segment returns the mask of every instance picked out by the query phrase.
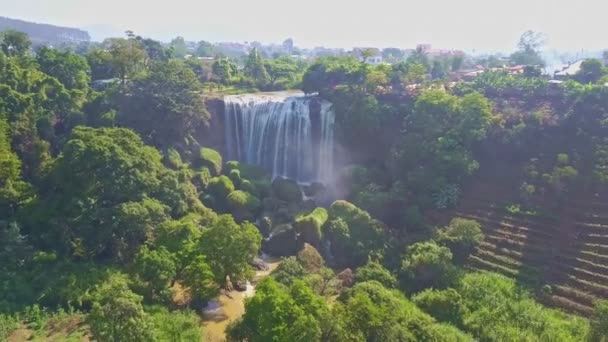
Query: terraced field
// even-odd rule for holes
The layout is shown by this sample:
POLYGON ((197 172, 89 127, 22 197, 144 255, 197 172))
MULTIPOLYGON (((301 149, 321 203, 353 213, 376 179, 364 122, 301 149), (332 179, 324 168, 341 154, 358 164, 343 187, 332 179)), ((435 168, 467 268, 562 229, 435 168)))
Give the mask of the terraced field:
POLYGON ((514 187, 490 185, 482 181, 476 183, 474 187, 465 191, 461 203, 450 215, 477 220, 483 225, 485 239, 468 261, 468 267, 473 269, 494 271, 516 279, 524 285, 537 290, 539 299, 549 305, 574 313, 586 316, 590 314, 595 300, 599 298, 608 298, 608 194, 588 193, 575 195, 549 214, 534 212, 520 212, 513 207, 508 209, 514 187))

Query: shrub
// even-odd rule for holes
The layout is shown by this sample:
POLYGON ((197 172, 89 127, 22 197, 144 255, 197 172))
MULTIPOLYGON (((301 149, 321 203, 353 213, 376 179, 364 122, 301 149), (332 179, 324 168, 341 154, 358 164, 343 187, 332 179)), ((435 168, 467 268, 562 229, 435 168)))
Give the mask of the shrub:
POLYGON ((200 158, 199 162, 201 166, 209 168, 213 176, 219 176, 222 171, 222 158, 219 152, 209 148, 202 147, 200 150, 200 158))
POLYGON ((297 203, 302 202, 303 198, 302 192, 298 184, 294 180, 277 177, 272 183, 272 190, 275 197, 281 200, 291 203, 297 203))
POLYGON ((462 302, 462 299, 459 293, 453 289, 439 290, 431 289, 427 289, 415 295, 412 299, 413 302, 424 311, 442 322, 448 322, 458 326, 462 326, 462 319, 466 310, 462 302))
POLYGON ((166 164, 171 168, 177 170, 181 168, 183 164, 182 159, 178 151, 172 148, 169 148, 166 153, 165 160, 166 164))
POLYGON ((457 259, 461 261, 472 252, 474 248, 480 244, 484 237, 480 224, 474 220, 459 218, 455 218, 450 221, 448 226, 438 231, 436 235, 436 240, 450 249, 457 259))
POLYGON ((302 249, 298 252, 297 259, 298 261, 303 267, 307 272, 312 273, 318 272, 324 264, 324 261, 322 257, 314 247, 306 243, 305 243, 302 249))
POLYGON ((358 266, 366 262, 370 256, 378 258, 383 257, 385 246, 385 226, 380 222, 371 218, 367 212, 346 201, 340 200, 334 202, 330 207, 328 212, 329 216, 329 222, 327 225, 327 231, 328 237, 332 243, 332 248, 338 264, 343 263, 354 266, 358 266))
POLYGON ((230 179, 223 175, 222 176, 216 177, 210 179, 207 187, 207 191, 214 197, 216 201, 224 201, 230 193, 232 193, 235 189, 234 185, 230 179))
POLYGON ((279 282, 285 285, 290 285, 293 281, 298 279, 304 276, 306 272, 304 268, 300 262, 296 258, 292 256, 283 260, 279 266, 273 271, 272 276, 279 282))
POLYGON ((310 243, 314 246, 319 246, 322 239, 322 228, 328 218, 328 214, 326 209, 320 207, 315 209, 310 213, 306 215, 301 215, 296 218, 295 223, 295 227, 296 231, 300 234, 303 241, 310 243))
POLYGON ((241 188, 240 187, 242 181, 240 173, 240 171, 236 169, 232 169, 234 170, 230 170, 228 176, 237 188, 241 188))
POLYGON ((363 282, 374 280, 380 282, 384 287, 389 288, 395 288, 397 285, 397 280, 393 274, 379 263, 374 261, 370 261, 365 265, 356 270, 354 281, 358 283, 363 282))
POLYGON ((595 305, 594 313, 591 319, 591 327, 589 337, 589 341, 594 341, 603 342, 608 341, 608 301, 598 301, 595 305))
POLYGON ((252 221, 259 210, 261 206, 260 200, 251 194, 247 192, 238 190, 232 192, 228 195, 227 200, 228 207, 235 217, 237 221, 241 221, 247 219, 252 221))
POLYGON ((200 171, 196 172, 195 176, 193 180, 193 183, 201 189, 206 189, 212 177, 210 170, 206 167, 203 167, 200 171))
POLYGON ((453 275, 452 254, 448 248, 441 246, 432 241, 416 243, 408 247, 405 255, 402 260, 401 270, 402 274, 402 279, 406 288, 415 292, 431 286, 436 287, 443 287, 449 284, 451 275, 453 275))
POLYGON ((157 334, 158 341, 202 341, 202 338, 199 319, 198 315, 192 311, 178 311, 170 312, 165 307, 156 306, 149 309, 157 334))

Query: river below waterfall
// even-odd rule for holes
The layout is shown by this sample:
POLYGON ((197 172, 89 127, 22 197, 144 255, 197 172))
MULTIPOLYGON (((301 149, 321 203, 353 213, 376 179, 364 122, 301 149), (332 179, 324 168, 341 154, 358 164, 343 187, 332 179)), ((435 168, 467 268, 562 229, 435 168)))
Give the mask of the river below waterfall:
MULTIPOLYGON (((245 299, 251 297, 255 294, 255 286, 248 283, 247 290, 243 292, 237 291, 224 292, 214 299, 209 302, 207 307, 203 310, 203 330, 206 342, 221 342, 225 341, 225 330, 230 323, 239 318, 245 313, 245 299)), ((269 275, 273 270, 277 268, 281 261, 281 258, 275 258, 263 255, 262 260, 268 265, 268 269, 263 271, 256 271, 253 283, 256 283, 260 280, 269 275)))

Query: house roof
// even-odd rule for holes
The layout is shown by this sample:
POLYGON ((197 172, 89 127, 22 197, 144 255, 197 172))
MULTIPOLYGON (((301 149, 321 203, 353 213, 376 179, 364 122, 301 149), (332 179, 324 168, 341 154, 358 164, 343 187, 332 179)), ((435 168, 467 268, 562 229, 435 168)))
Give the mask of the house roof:
POLYGON ((553 75, 560 76, 571 76, 575 75, 578 71, 580 71, 583 60, 581 60, 571 64, 562 70, 554 73, 556 74, 553 75))

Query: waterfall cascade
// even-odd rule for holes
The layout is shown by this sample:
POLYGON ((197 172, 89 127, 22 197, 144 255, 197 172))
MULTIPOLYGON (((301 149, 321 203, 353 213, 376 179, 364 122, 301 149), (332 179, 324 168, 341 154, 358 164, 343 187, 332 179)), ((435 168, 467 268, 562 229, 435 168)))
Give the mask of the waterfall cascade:
POLYGON ((224 120, 226 155, 229 160, 237 160, 263 167, 275 177, 284 177, 294 179, 301 183, 319 182, 326 183, 330 182, 332 177, 334 144, 334 128, 335 116, 330 103, 315 96, 308 96, 303 94, 270 93, 224 96, 225 105, 224 120))

